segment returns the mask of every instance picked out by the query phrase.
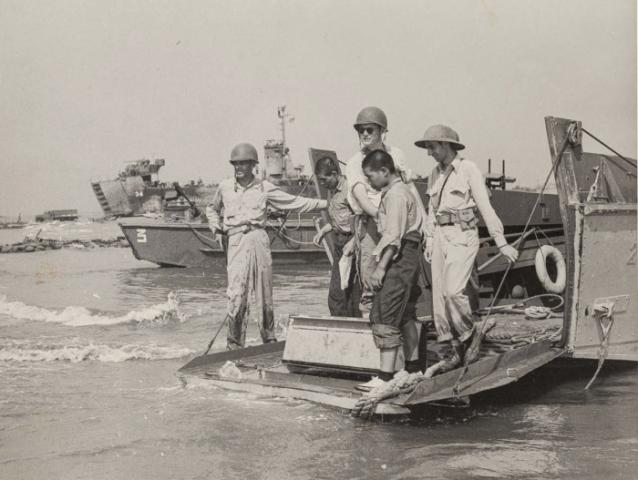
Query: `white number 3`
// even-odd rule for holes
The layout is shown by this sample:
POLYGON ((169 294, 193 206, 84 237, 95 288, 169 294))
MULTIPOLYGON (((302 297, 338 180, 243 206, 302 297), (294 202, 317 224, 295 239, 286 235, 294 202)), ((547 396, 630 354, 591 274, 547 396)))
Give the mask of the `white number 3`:
POLYGON ((146 229, 137 229, 136 232, 137 232, 137 236, 136 239, 137 243, 147 243, 146 229))

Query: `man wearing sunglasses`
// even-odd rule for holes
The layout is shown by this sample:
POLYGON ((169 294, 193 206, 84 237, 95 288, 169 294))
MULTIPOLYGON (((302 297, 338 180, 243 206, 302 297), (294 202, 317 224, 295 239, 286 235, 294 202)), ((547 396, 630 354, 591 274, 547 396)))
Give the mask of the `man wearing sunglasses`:
MULTIPOLYGON (((360 111, 353 126, 357 132, 360 149, 346 162, 345 173, 348 184, 348 201, 357 217, 355 231, 357 232, 355 240, 359 240, 358 251, 359 255, 360 277, 365 277, 367 272, 373 272, 376 268, 376 262, 373 252, 380 238, 377 228, 376 220, 381 199, 381 192, 373 188, 364 174, 362 164, 364 157, 370 152, 376 150, 383 150, 390 154, 397 170, 402 180, 407 183, 411 179, 412 172, 406 165, 404 153, 399 149, 385 143, 388 122, 385 114, 379 107, 369 106, 360 111)), ((369 313, 374 293, 364 287, 362 291, 360 311, 365 315, 369 313)))

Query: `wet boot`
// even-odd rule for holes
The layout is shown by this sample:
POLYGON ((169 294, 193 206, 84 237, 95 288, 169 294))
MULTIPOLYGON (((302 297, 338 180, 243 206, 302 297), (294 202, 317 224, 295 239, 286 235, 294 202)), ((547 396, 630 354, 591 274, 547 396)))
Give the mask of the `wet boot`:
POLYGON ((438 370, 438 374, 445 373, 460 367, 463 361, 464 346, 460 341, 456 340, 452 340, 451 343, 452 351, 451 355, 444 359, 443 363, 438 370))
POLYGON ((487 318, 477 325, 475 328, 464 357, 464 364, 468 365, 477 361, 480 355, 480 347, 486 333, 494 326, 495 322, 493 318, 487 318))

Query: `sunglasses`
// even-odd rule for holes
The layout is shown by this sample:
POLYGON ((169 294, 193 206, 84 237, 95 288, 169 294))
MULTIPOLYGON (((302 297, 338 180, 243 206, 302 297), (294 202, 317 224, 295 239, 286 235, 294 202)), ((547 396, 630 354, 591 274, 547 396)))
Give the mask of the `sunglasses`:
POLYGON ((358 129, 358 133, 361 135, 362 134, 367 134, 371 135, 375 132, 376 128, 377 127, 363 127, 358 129))

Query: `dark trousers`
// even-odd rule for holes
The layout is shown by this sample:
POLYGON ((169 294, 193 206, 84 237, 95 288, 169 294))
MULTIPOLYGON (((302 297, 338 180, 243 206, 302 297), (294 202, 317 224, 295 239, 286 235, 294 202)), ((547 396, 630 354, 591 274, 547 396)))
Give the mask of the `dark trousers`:
POLYGON ((423 253, 419 242, 402 240, 401 249, 397 258, 392 260, 387 270, 380 290, 376 291, 370 314, 370 321, 376 348, 387 349, 402 346, 402 329, 408 321, 416 321, 416 304, 421 293, 418 281, 420 262, 420 257, 423 253))
POLYGON ((359 305, 361 294, 361 290, 357 276, 356 259, 351 271, 348 286, 345 290, 341 290, 341 278, 339 268, 339 261, 342 257, 344 245, 352 238, 352 234, 344 234, 335 232, 334 237, 335 253, 334 262, 332 267, 328 298, 328 304, 331 316, 354 317, 362 317, 361 312, 359 310, 359 305))

